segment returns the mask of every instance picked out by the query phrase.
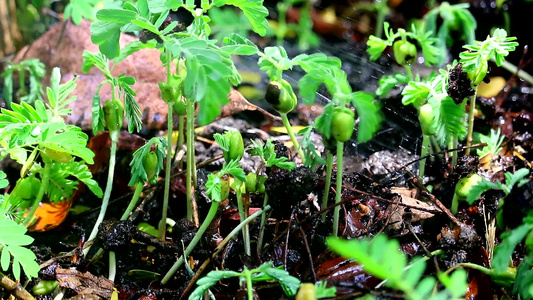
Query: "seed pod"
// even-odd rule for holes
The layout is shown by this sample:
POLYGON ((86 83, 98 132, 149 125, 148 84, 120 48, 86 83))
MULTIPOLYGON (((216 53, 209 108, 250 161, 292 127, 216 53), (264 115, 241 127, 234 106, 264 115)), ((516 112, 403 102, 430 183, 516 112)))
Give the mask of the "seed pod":
POLYGON ((468 176, 461 179, 460 179, 455 188, 455 193, 461 198, 466 198, 470 192, 473 186, 477 185, 478 183, 482 181, 482 177, 476 174, 472 174, 468 176))
POLYGON ((257 177, 256 173, 250 172, 252 173, 247 174, 246 187, 246 191, 250 193, 255 193, 257 189, 257 177))
POLYGON ((419 114, 418 118, 421 126, 422 132, 425 135, 434 135, 436 132, 437 128, 437 124, 435 121, 436 117, 434 114, 432 106, 429 104, 425 104, 420 107, 419 114))
POLYGON ((105 101, 103 109, 105 117, 106 125, 110 132, 117 131, 121 129, 123 123, 124 113, 124 107, 122 101, 118 99, 109 100, 105 101))
POLYGON ((353 111, 349 108, 337 106, 333 110, 331 124, 331 134, 334 139, 339 142, 345 142, 349 140, 352 136, 353 130, 355 123, 355 115, 353 111))
POLYGON ((415 45, 408 41, 403 40, 399 40, 395 42, 394 41, 393 48, 394 56, 397 63, 401 65, 408 65, 413 63, 415 58, 416 58, 417 53, 417 49, 415 45))
POLYGON ((229 195, 230 189, 230 176, 226 174, 220 178, 221 189, 220 196, 221 201, 223 201, 227 199, 229 195))
POLYGON ((258 176, 257 179, 256 189, 256 193, 260 194, 264 194, 265 192, 265 183, 267 179, 267 177, 263 176, 258 176))
POLYGON ((223 154, 225 159, 228 163, 232 160, 240 160, 244 153, 244 145, 242 136, 240 132, 236 131, 225 131, 224 137, 229 141, 228 150, 223 150, 223 154))
POLYGON ((147 175, 147 178, 150 183, 155 178, 157 174, 156 174, 158 162, 157 155, 155 151, 150 151, 143 157, 142 161, 143 167, 147 175))
POLYGON ((297 103, 297 98, 295 94, 291 85, 286 80, 282 80, 281 84, 280 82, 272 81, 268 84, 265 95, 265 100, 274 108, 281 113, 287 113, 291 111, 296 107, 297 103))

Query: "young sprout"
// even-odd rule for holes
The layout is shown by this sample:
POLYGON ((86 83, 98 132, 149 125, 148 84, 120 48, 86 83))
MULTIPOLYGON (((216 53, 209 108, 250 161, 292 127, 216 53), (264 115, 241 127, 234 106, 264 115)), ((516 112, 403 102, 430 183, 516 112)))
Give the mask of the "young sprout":
POLYGON ((501 135, 501 131, 499 127, 498 130, 491 129, 490 135, 479 134, 479 142, 488 144, 482 148, 477 150, 477 154, 480 158, 480 162, 481 166, 485 169, 489 169, 490 166, 493 160, 494 156, 496 156, 501 152, 502 148, 501 146, 505 137, 501 135))
POLYGON ((166 284, 180 267, 193 250, 202 237, 208 227, 216 215, 219 205, 219 203, 225 199, 229 193, 229 180, 228 176, 232 176, 242 182, 246 182, 246 176, 236 160, 233 160, 223 166, 222 170, 221 170, 215 174, 213 173, 208 175, 208 180, 206 184, 207 194, 212 200, 210 208, 208 213, 190 244, 186 247, 185 252, 174 264, 161 281, 162 284, 166 284))
POLYGON ((475 91, 474 95, 470 99, 470 107, 468 117, 468 131, 466 143, 467 148, 465 152, 466 156, 470 154, 470 146, 472 142, 472 138, 474 121, 474 115, 476 95, 478 86, 484 79, 487 73, 489 60, 494 60, 497 66, 501 66, 510 51, 514 51, 518 44, 515 37, 507 37, 507 31, 498 28, 493 32, 492 36, 488 36, 484 41, 476 41, 472 44, 465 45, 464 47, 467 51, 460 53, 460 57, 463 68, 468 74, 468 76, 475 91))
POLYGON ((457 214, 458 208, 459 200, 466 200, 472 189, 472 187, 477 185, 483 180, 482 177, 477 174, 472 174, 459 180, 455 188, 454 196, 452 200, 451 209, 450 209, 453 214, 457 214))
POLYGON ((437 39, 431 37, 432 33, 430 31, 426 31, 423 27, 417 27, 413 24, 410 32, 402 28, 398 29, 396 33, 391 29, 389 23, 385 22, 384 25, 384 29, 386 40, 372 35, 367 42, 367 52, 370 56, 370 60, 374 61, 378 59, 386 48, 392 46, 395 59, 398 64, 404 67, 407 75, 412 79, 414 79, 411 69, 411 65, 416 57, 418 50, 414 42, 420 46, 424 59, 425 64, 429 66, 438 63, 438 58, 439 52, 435 45, 437 39))

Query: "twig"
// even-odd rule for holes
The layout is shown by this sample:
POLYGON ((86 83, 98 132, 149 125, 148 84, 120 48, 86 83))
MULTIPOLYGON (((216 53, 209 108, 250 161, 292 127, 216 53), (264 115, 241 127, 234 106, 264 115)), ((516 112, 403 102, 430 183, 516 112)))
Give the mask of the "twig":
POLYGON ((16 282, 12 280, 2 273, 0 271, 0 286, 4 288, 7 292, 14 296, 18 299, 35 299, 21 284, 16 282))
MULTIPOLYGON (((311 270, 312 272, 313 278, 313 282, 317 282, 317 279, 312 256, 311 252, 306 235, 306 234, 302 228, 301 226, 298 226, 303 239, 304 244, 307 251, 308 256, 311 270)), ((298 223, 299 221, 296 215, 295 214, 294 217, 295 218, 298 223)))

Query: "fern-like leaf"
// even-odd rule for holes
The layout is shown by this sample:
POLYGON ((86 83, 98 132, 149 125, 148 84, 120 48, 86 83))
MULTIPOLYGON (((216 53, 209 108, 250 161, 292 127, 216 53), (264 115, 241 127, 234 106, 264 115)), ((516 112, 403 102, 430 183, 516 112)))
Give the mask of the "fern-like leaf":
POLYGON ((24 247, 34 242, 32 237, 25 235, 27 229, 22 225, 18 224, 14 221, 9 219, 0 219, 0 249, 1 253, 0 258, 0 264, 3 271, 7 271, 11 265, 12 269, 12 273, 16 280, 20 280, 20 276, 21 266, 25 275, 29 278, 36 278, 39 270, 39 265, 36 261, 36 256, 32 251, 24 247))

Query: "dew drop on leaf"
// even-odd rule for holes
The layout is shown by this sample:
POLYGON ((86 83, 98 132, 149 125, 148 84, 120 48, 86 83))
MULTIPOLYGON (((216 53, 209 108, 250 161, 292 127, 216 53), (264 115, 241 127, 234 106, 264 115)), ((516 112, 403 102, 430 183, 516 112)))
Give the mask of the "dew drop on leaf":
POLYGON ((36 127, 32 130, 31 135, 34 136, 38 136, 41 132, 41 131, 40 127, 36 127))

